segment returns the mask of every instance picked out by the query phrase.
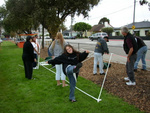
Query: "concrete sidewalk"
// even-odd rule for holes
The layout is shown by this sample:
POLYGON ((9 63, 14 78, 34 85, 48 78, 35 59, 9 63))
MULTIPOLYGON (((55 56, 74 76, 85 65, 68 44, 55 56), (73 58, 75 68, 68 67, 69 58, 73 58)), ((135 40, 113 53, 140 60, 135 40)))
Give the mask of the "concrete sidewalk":
MULTIPOLYGON (((119 39, 110 39, 108 43, 107 42, 109 49, 110 53, 111 52, 116 54, 113 54, 112 59, 111 61, 114 62, 125 64, 127 59, 126 60, 126 56, 127 56, 123 50, 123 40, 119 39)), ((79 46, 83 49, 89 50, 93 49, 91 50, 93 51, 95 47, 95 45, 97 42, 96 40, 92 41, 88 39, 76 39, 74 40, 70 39, 66 39, 65 41, 70 43, 71 44, 76 44, 76 46, 79 44, 82 44, 79 46), (83 44, 88 45, 88 49, 86 46, 86 48, 83 46, 82 48, 81 45, 82 45, 85 45, 83 44)), ((148 47, 148 52, 147 50, 146 58, 147 68, 150 69, 150 40, 144 40, 144 41, 148 47)), ((104 60, 108 61, 110 56, 110 54, 108 55, 104 55, 103 58, 104 60)), ((141 61, 140 61, 138 66, 141 67, 142 65, 141 61)), ((50 39, 46 40, 44 41, 50 41, 48 40, 50 39)), ((75 47, 75 45, 73 45, 74 47, 75 47)), ((79 47, 76 48, 77 49, 79 47)))
MULTIPOLYGON (((110 46, 115 46, 118 47, 116 46, 122 47, 123 45, 123 40, 112 39, 111 38, 107 44, 110 46)), ((144 41, 148 48, 149 51, 150 49, 150 40, 144 40, 144 41)))

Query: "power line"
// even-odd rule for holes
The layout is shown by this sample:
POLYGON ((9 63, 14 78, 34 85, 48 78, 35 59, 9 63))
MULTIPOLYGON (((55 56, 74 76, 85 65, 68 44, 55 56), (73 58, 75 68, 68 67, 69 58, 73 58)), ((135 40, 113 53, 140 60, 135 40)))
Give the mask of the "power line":
POLYGON ((91 20, 101 17, 107 16, 120 12, 129 8, 133 7, 133 5, 130 6, 117 11, 107 14, 93 18, 89 19, 91 20))

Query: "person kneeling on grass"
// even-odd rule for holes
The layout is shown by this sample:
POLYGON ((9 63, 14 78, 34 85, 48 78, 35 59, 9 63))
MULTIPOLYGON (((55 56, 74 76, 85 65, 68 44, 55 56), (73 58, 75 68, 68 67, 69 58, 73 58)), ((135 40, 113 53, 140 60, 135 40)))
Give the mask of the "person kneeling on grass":
POLYGON ((47 63, 54 65, 57 64, 63 64, 63 71, 66 76, 67 74, 68 79, 69 77, 70 87, 70 91, 69 100, 72 102, 76 102, 74 92, 75 94, 76 78, 77 76, 78 78, 79 70, 82 66, 82 63, 81 62, 86 59, 86 58, 88 55, 89 51, 87 51, 87 50, 82 53, 81 53, 77 51, 70 45, 66 45, 64 49, 64 53, 61 55, 57 57, 52 60, 47 61, 47 63), (76 76, 73 75, 76 74, 76 76))

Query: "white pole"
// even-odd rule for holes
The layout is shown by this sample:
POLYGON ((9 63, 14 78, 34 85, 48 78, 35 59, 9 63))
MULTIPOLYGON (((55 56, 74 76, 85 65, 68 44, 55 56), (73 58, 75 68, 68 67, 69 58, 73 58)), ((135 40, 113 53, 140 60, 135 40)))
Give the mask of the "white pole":
MULTIPOLYGON (((37 69, 39 69, 39 65, 40 61, 39 63, 40 58, 40 54, 38 56, 38 65, 37 69)), ((41 41, 39 44, 39 53, 40 53, 41 45, 41 41)))
POLYGON ((109 67, 112 56, 113 53, 111 53, 109 60, 109 61, 106 72, 104 78, 101 88, 98 99, 98 102, 102 100, 100 98, 101 96, 102 90, 104 85, 107 74, 109 67))
POLYGON ((19 64, 17 65, 23 68, 25 67, 19 64))
MULTIPOLYGON (((89 94, 77 87, 75 87, 75 88, 88 96, 98 101, 98 99, 89 94)), ((41 66, 55 74, 57 74, 55 72, 43 65, 41 65, 41 66)), ((70 82, 66 80, 65 80, 68 84, 70 82)))

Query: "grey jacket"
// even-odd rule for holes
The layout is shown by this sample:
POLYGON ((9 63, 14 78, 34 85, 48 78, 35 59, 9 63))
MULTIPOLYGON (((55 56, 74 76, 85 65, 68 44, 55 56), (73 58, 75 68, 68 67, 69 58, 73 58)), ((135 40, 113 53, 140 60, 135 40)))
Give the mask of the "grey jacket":
POLYGON ((99 38, 96 45, 94 52, 99 53, 100 53, 104 54, 104 52, 109 53, 109 52, 107 44, 105 40, 101 38, 99 38))
POLYGON ((52 55, 53 56, 57 57, 61 55, 64 51, 65 44, 66 46, 67 44, 64 40, 64 44, 63 49, 58 40, 55 40, 55 45, 53 49, 52 46, 54 42, 52 43, 49 49, 49 50, 52 55))

